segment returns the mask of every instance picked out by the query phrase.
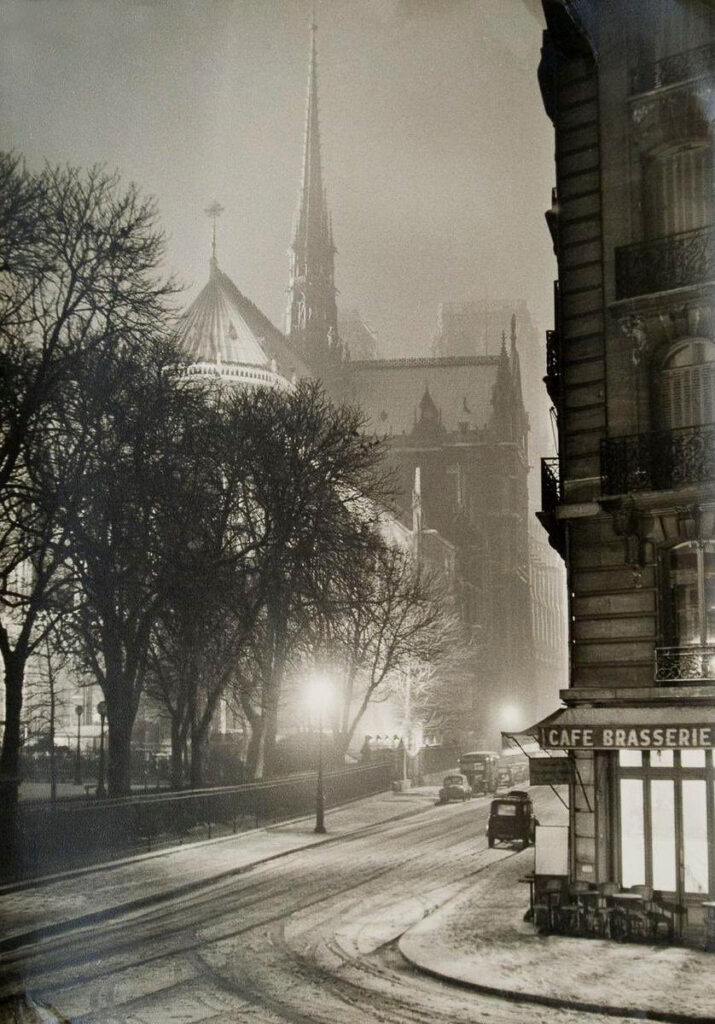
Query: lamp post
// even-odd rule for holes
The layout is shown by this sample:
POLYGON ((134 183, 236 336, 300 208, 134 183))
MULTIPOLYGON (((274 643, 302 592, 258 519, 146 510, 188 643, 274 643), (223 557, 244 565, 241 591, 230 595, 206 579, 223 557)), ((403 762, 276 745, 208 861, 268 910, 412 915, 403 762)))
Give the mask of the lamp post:
POLYGON ((316 797, 316 816, 315 833, 325 834, 326 830, 324 822, 324 798, 323 775, 323 769, 322 706, 319 711, 319 729, 318 752, 318 767, 316 797))
POLYGON ((315 677, 311 684, 311 704, 317 705, 318 713, 318 764, 316 794, 316 821, 314 832, 320 834, 326 834, 326 829, 324 819, 323 747, 323 710, 330 694, 329 682, 323 677, 315 677))
POLYGON ((76 757, 75 776, 74 781, 76 785, 82 785, 81 754, 80 744, 81 740, 81 719, 83 712, 83 706, 79 704, 75 706, 75 713, 77 717, 77 740, 76 757))
POLYGON ((101 725, 100 732, 99 772, 98 783, 96 793, 97 797, 106 797, 104 777, 105 770, 104 751, 104 734, 106 710, 106 703, 102 701, 97 704, 97 711, 100 716, 101 725))

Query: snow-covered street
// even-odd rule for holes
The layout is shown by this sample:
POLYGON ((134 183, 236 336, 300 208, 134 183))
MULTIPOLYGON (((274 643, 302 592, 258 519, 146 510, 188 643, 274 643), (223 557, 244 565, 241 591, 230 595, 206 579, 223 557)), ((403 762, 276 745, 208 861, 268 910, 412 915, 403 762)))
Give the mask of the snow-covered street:
MULTIPOLYGON (((606 1020, 600 1015, 506 1000, 447 984, 414 969, 399 952, 398 939, 440 907, 463 906, 468 915, 470 893, 487 890, 498 907, 500 886, 514 889, 513 878, 531 868, 533 851, 517 852, 509 846, 488 850, 484 833, 488 799, 437 808, 430 790, 366 800, 328 816, 329 841, 304 847, 312 823, 303 821, 275 830, 285 848, 294 834, 296 852, 256 864, 240 875, 226 876, 194 892, 133 912, 115 914, 105 922, 9 949, 2 957, 2 996, 22 988, 70 1021, 145 1024, 221 1021, 294 1022, 436 1022, 561 1022, 606 1020)), ((133 872, 132 897, 163 864, 179 863, 170 855, 125 866, 113 881, 115 903, 133 872)), ((204 846, 190 856, 204 861, 207 875, 215 874, 215 857, 224 869, 232 849, 267 840, 259 835, 204 846)), ((93 887, 92 873, 48 887, 47 900, 58 902, 74 888, 86 900, 93 887)), ((559 817, 559 805, 548 792, 539 791, 536 807, 543 821, 559 817)), ((462 959, 467 962, 474 939, 464 916, 462 959)), ((434 935, 434 955, 445 955, 438 935, 434 935)), ((519 885, 519 897, 526 905, 528 889, 519 885)), ((454 927, 450 920, 444 933, 453 941, 454 927)), ((580 942, 585 956, 594 944, 580 942)), ((109 884, 96 874, 97 889, 109 884)))

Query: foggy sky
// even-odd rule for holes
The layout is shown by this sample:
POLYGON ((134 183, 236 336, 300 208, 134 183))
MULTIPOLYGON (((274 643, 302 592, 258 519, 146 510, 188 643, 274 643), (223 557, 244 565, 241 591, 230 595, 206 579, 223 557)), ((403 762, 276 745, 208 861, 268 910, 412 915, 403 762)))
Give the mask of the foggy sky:
MULTIPOLYGON (((535 0, 318 0, 317 9, 321 133, 324 170, 337 247, 336 276, 341 308, 358 307, 378 331, 383 356, 426 353, 435 329, 439 301, 523 296, 542 329, 551 326, 551 285, 556 268, 543 218, 553 180, 553 131, 542 109, 536 78, 542 29, 535 0)), ((307 71, 310 4, 307 0, 27 0, 0 0, 0 145, 20 151, 34 168, 44 160, 82 165, 104 163, 158 198, 162 221, 169 236, 168 264, 187 286, 187 304, 207 280, 211 225, 202 211, 216 198, 225 208, 218 230, 219 264, 281 329, 288 275, 287 255, 300 169, 307 71)))

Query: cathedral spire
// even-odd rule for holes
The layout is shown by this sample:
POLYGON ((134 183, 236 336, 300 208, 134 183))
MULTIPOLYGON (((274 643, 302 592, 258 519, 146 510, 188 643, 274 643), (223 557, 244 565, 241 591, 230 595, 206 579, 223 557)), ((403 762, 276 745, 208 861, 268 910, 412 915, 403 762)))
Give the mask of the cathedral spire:
POLYGON ((334 283, 334 248, 331 223, 322 174, 318 97, 317 28, 314 11, 310 27, 310 50, 302 169, 290 256, 289 300, 286 318, 286 331, 296 348, 318 376, 329 379, 343 359, 343 350, 338 338, 336 291, 334 283))

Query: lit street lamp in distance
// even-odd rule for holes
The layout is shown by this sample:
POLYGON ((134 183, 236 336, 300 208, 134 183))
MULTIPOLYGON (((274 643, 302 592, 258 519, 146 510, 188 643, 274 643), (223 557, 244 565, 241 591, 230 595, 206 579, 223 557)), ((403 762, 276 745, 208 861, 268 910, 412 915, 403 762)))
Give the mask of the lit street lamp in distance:
POLYGON ((512 732, 517 730, 521 723, 522 719, 522 714, 519 708, 512 704, 502 706, 500 713, 500 723, 503 731, 507 731, 512 732))
POLYGON ((328 678, 324 675, 317 674, 312 677, 308 687, 307 694, 310 709, 317 710, 318 718, 318 766, 316 796, 316 821, 314 832, 320 834, 325 834, 324 811, 323 760, 323 716, 325 708, 329 705, 332 693, 332 689, 328 678))
POLYGON ((105 772, 104 747, 104 735, 106 711, 106 705, 105 701, 100 701, 97 705, 97 711, 100 716, 101 725, 100 734, 100 745, 99 762, 98 783, 96 793, 97 797, 105 797, 106 795, 104 776, 105 772))

